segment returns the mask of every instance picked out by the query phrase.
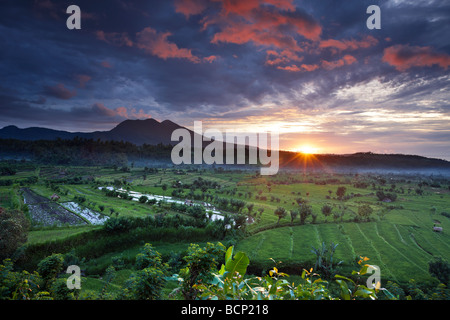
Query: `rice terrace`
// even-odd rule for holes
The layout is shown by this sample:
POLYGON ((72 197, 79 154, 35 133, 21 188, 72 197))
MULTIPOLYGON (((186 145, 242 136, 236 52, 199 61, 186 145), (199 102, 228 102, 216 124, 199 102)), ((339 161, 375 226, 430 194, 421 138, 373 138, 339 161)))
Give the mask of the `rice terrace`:
MULTIPOLYGON (((159 297, 165 299, 184 298, 177 289, 180 280, 170 274, 180 274, 186 266, 186 257, 199 249, 223 245, 245 253, 248 257, 247 276, 265 274, 274 268, 289 274, 290 281, 301 284, 303 270, 312 269, 330 282, 328 290, 337 290, 332 282, 335 275, 350 275, 364 256, 370 264, 380 267, 382 286, 400 298, 420 298, 436 296, 439 282, 430 271, 430 262, 449 259, 450 179, 444 174, 416 174, 376 170, 372 172, 350 173, 314 170, 285 169, 272 176, 261 176, 256 169, 193 167, 180 168, 169 165, 159 168, 128 166, 51 166, 21 161, 8 161, 1 164, 13 169, 14 175, 1 176, 0 198, 4 208, 23 211, 30 222, 27 240, 12 256, 17 267, 29 270, 38 269, 42 259, 60 257, 62 266, 74 261, 83 269, 82 286, 77 298, 99 298, 116 299, 121 297, 121 290, 128 288, 140 256, 156 254, 165 266, 166 274, 159 297), (146 243, 152 245, 151 254, 146 251, 146 243), (114 277, 107 276, 114 269, 114 277), (323 265, 317 264, 320 256, 323 265)), ((222 256, 218 254, 216 263, 221 263, 222 256)), ((379 292, 380 299, 388 297, 379 292)))
POLYGON ((450 2, 398 0, 373 1, 299 0, 156 0, 108 1, 4 0, 0 2, 0 254, 0 307, 11 306, 14 313, 30 310, 36 318, 38 305, 59 317, 92 303, 104 319, 106 309, 135 310, 138 305, 146 309, 144 315, 183 316, 233 317, 255 315, 271 318, 304 314, 309 305, 314 316, 328 310, 337 315, 335 300, 349 314, 355 314, 354 306, 362 306, 364 317, 382 304, 422 307, 418 300, 434 303, 422 309, 436 313, 435 306, 450 299, 450 2), (61 303, 63 312, 52 312, 61 303), (33 307, 22 307, 30 299, 33 307))

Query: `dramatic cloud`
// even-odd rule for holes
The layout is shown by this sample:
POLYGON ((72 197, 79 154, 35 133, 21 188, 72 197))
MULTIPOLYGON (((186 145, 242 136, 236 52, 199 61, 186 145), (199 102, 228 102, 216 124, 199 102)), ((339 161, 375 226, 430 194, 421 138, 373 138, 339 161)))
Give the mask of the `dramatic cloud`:
POLYGON ((186 59, 194 63, 199 63, 201 59, 193 55, 190 49, 179 48, 176 44, 169 41, 168 37, 172 35, 170 32, 159 33, 155 30, 149 27, 148 27, 139 32, 138 32, 136 37, 137 39, 136 46, 146 52, 156 56, 163 59, 174 58, 181 58, 186 59))
MULTIPOLYGON (((150 27, 146 27, 141 31, 136 33, 136 41, 131 40, 129 35, 125 32, 120 33, 114 32, 108 33, 100 30, 95 32, 97 38, 109 44, 117 46, 137 47, 152 55, 156 56, 163 59, 176 58, 186 59, 194 63, 199 63, 201 59, 193 55, 190 49, 180 48, 174 43, 167 39, 173 34, 170 32, 165 32, 161 33, 150 27)), ((209 57, 206 61, 210 62, 214 58, 209 57)))
POLYGON ((192 15, 196 15, 201 13, 207 8, 208 2, 207 0, 176 0, 174 1, 175 11, 183 14, 188 18, 192 15))
POLYGON ((219 27, 220 31, 214 34, 211 42, 216 44, 223 43, 245 44, 250 42, 258 46, 273 46, 279 48, 287 48, 294 50, 303 51, 297 40, 297 36, 311 40, 317 40, 321 34, 322 28, 311 16, 301 11, 289 12, 275 8, 256 6, 257 7, 247 5, 235 5, 228 9, 225 15, 222 14, 205 20, 204 27, 215 25, 219 27))
POLYGON ((450 65, 450 55, 433 51, 433 49, 429 47, 424 47, 404 45, 395 45, 390 47, 389 47, 384 50, 383 61, 388 63, 400 71, 404 71, 412 67, 421 67, 437 65, 446 70, 450 65))
POLYGON ((356 62, 357 61, 356 58, 350 55, 346 55, 341 59, 329 62, 325 60, 322 61, 322 65, 325 69, 330 70, 346 65, 350 65, 356 62))
POLYGON ((319 47, 322 48, 335 48, 341 51, 348 50, 356 50, 362 48, 368 48, 377 44, 378 40, 372 36, 366 36, 365 38, 359 41, 353 39, 351 40, 338 40, 332 39, 324 40, 320 41, 319 47))
POLYGON ((82 12, 82 30, 69 30, 65 27, 67 2, 63 1, 3 0, 0 15, 0 72, 5 80, 0 83, 0 125, 45 126, 78 131, 107 130, 123 120, 153 117, 159 120, 168 119, 188 127, 196 120, 224 128, 239 128, 256 131, 279 127, 283 133, 283 147, 295 146, 305 139, 325 152, 380 151, 409 152, 450 158, 450 109, 449 76, 450 52, 450 4, 444 1, 416 0, 397 0, 381 1, 382 27, 379 31, 366 28, 368 2, 362 1, 304 0, 169 0, 109 1, 107 5, 99 1, 77 0, 82 12))

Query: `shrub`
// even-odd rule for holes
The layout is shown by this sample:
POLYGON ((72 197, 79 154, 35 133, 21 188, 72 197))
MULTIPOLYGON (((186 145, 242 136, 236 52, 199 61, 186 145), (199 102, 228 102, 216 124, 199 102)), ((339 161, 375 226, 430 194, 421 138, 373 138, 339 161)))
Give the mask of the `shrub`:
POLYGON ((64 256, 61 254, 53 254, 45 258, 39 262, 37 272, 40 274, 44 281, 44 288, 48 290, 58 275, 62 270, 64 262, 64 256))
POLYGON ((431 261, 429 263, 429 272, 432 276, 437 278, 440 282, 446 285, 448 285, 450 277, 450 265, 447 261, 442 259, 441 257, 436 257, 431 261))
POLYGON ((160 299, 162 294, 162 290, 165 284, 165 276, 162 270, 153 267, 149 267, 135 273, 126 283, 129 298, 139 300, 156 300, 160 299))
POLYGON ((149 267, 159 269, 165 271, 168 267, 168 265, 162 262, 162 258, 160 253, 154 249, 150 243, 146 243, 139 253, 136 257, 136 261, 135 266, 138 269, 144 269, 149 267))
POLYGON ((113 218, 108 219, 103 226, 105 231, 112 233, 118 233, 126 231, 130 229, 132 225, 130 220, 126 217, 121 217, 117 218, 111 217, 113 218))

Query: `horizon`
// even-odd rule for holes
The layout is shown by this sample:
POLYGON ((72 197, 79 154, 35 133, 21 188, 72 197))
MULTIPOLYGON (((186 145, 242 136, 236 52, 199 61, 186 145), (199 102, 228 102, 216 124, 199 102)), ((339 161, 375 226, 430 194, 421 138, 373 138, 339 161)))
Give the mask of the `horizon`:
POLYGON ((0 22, 0 41, 5 49, 0 52, 0 73, 5 81, 0 86, 0 127, 14 125, 19 128, 40 127, 71 132, 107 131, 125 120, 167 119, 192 130, 193 122, 199 120, 207 127, 224 131, 229 128, 242 133, 266 132, 275 127, 280 131, 280 150, 317 154, 346 154, 363 153, 415 155, 450 161, 450 38, 450 5, 437 1, 388 0, 378 4, 373 1, 347 1, 338 5, 334 1, 256 0, 243 2, 198 0, 148 1, 93 3, 86 0, 72 1, 7 1, 1 3, 0 22), (81 29, 68 30, 66 9, 72 3, 81 8, 81 29), (369 29, 367 8, 374 4, 380 7, 381 29, 369 29))
MULTIPOLYGON (((370 151, 358 151, 350 153, 340 153, 318 152, 310 152, 299 150, 292 150, 279 148, 278 151, 283 152, 288 152, 302 154, 308 156, 322 155, 327 156, 343 156, 359 154, 366 154, 389 155, 415 156, 417 156, 432 159, 442 160, 450 162, 450 159, 441 158, 427 157, 423 155, 418 154, 396 153, 379 153, 370 151)), ((161 123, 165 121, 169 121, 174 122, 169 119, 160 120, 152 118, 147 118, 145 119, 126 119, 121 122, 117 123, 114 127, 125 121, 130 120, 134 121, 135 120, 139 121, 143 121, 152 119, 157 121, 157 122, 161 123)), ((13 124, 11 124, 0 128, 1 130, 7 127, 12 126, 22 130, 25 129, 36 128, 40 128, 52 130, 56 130, 49 127, 27 127, 21 128, 13 124)), ((66 132, 73 133, 90 133, 95 131, 68 131, 66 132)), ((192 128, 188 128, 194 132, 195 132, 192 128)), ((223 140, 217 139, 219 141, 224 142, 223 140)), ((176 141, 173 142, 176 144, 176 141)), ((61 131, 65 131, 67 130, 63 130, 61 131)))

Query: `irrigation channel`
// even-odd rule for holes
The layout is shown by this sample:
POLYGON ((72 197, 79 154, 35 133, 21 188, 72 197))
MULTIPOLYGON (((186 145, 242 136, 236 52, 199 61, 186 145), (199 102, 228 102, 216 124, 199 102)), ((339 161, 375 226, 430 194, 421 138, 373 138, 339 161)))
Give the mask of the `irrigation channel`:
POLYGON ((206 211, 211 211, 210 220, 214 221, 215 220, 224 220, 224 214, 216 209, 213 205, 205 202, 195 202, 191 200, 184 200, 175 199, 169 196, 165 196, 149 194, 141 193, 139 192, 126 190, 122 188, 116 189, 110 186, 108 187, 99 187, 98 190, 102 190, 105 188, 111 191, 115 191, 128 194, 132 199, 134 201, 138 201, 143 196, 147 197, 150 201, 151 200, 161 201, 169 203, 175 203, 179 204, 196 206, 196 205, 205 207, 206 211))

